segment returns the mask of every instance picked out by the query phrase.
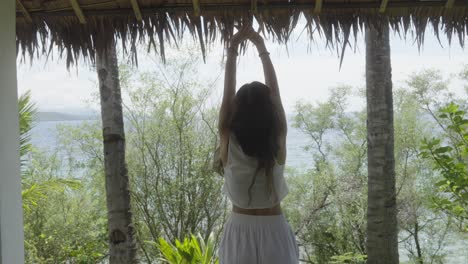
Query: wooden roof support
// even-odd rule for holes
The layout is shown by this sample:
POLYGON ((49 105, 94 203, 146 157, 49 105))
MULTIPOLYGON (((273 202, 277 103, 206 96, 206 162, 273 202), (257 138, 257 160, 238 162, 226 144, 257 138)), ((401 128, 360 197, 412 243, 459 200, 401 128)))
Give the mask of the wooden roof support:
POLYGON ((454 6, 455 0, 447 0, 445 7, 446 8, 452 8, 454 6))
POLYGON ((380 6, 379 11, 380 13, 384 13, 386 10, 388 4, 388 0, 382 0, 380 6))
POLYGON ((256 15, 257 13, 258 15, 258 1, 256 0, 251 0, 251 12, 256 15))
POLYGON ((134 12, 135 16, 138 21, 142 21, 142 14, 138 3, 137 0, 130 0, 132 8, 134 12))
POLYGON ((16 2, 18 5, 25 19, 28 23, 32 23, 32 19, 29 13, 20 0, 16 0, 16 2))
POLYGON ((70 0, 70 2, 75 13, 79 20, 81 24, 85 24, 86 23, 86 19, 79 4, 77 0, 70 0))
POLYGON ((320 13, 322 9, 322 7, 323 1, 321 0, 316 0, 315 2, 314 13, 320 13))
MULTIPOLYGON (((403 9, 422 8, 444 8, 447 2, 435 1, 398 1, 394 2, 389 0, 387 8, 403 9)), ((350 1, 338 4, 335 2, 325 3, 327 11, 332 11, 335 9, 372 9, 372 11, 379 8, 380 2, 365 3, 361 2, 350 1)), ((309 12, 317 6, 312 2, 310 3, 296 3, 260 5, 258 7, 258 11, 269 10, 291 10, 291 9, 309 12)), ((193 4, 180 4, 179 6, 171 5, 159 7, 147 7, 141 8, 141 13, 144 14, 152 15, 156 12, 172 12, 181 11, 188 12, 193 11, 193 4)), ((85 12, 89 16, 119 16, 126 15, 133 10, 132 9, 123 7, 115 9, 97 9, 88 7, 85 12)), ((70 16, 74 14, 74 11, 65 9, 51 9, 34 11, 34 16, 42 19, 45 17, 59 17, 70 16)), ((248 6, 244 4, 234 4, 230 5, 204 5, 202 10, 218 12, 221 7, 226 6, 231 9, 244 11, 250 9, 250 3, 248 6)), ((464 7, 464 3, 460 1, 454 1, 453 7, 464 7)), ((17 16, 20 17, 24 16, 23 13, 17 10, 17 16)), ((115 0, 120 3, 129 0, 115 0)), ((405 10, 404 15, 407 15, 405 10)))
POLYGON ((200 4, 199 0, 192 0, 193 8, 195 16, 200 16, 201 11, 200 8, 200 4))

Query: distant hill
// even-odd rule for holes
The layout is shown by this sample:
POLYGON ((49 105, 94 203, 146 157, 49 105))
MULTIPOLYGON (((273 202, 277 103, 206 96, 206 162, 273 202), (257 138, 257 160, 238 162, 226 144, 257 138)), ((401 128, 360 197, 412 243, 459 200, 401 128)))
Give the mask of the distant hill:
POLYGON ((55 112, 38 112, 37 115, 37 121, 39 122, 52 121, 64 121, 85 120, 96 120, 97 118, 96 116, 90 115, 76 115, 63 113, 55 112))

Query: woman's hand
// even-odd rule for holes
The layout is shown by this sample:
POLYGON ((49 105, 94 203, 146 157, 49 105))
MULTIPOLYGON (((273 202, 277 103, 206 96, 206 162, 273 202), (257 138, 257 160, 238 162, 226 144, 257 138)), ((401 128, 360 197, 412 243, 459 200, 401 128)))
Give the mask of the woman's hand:
POLYGON ((249 40, 256 46, 259 53, 261 53, 266 52, 266 48, 263 37, 257 32, 252 29, 249 31, 248 36, 249 40))
POLYGON ((266 51, 266 48, 263 37, 251 27, 249 26, 245 26, 247 27, 240 28, 238 32, 234 34, 232 38, 231 37, 230 47, 236 51, 240 43, 247 39, 248 39, 256 46, 258 51, 261 53, 266 51))
POLYGON ((240 43, 247 39, 249 39, 252 32, 256 32, 250 26, 246 26, 241 28, 233 35, 232 39, 231 37, 230 47, 233 48, 237 49, 240 43))

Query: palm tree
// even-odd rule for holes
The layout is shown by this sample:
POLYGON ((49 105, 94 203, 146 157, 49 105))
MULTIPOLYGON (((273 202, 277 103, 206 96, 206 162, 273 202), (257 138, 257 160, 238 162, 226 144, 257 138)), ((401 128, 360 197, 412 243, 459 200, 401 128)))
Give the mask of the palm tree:
POLYGON ((126 165, 125 154, 125 138, 122 108, 121 90, 120 86, 117 57, 115 43, 112 35, 102 34, 97 41, 98 47, 96 57, 96 69, 98 74, 101 106, 101 111, 103 135, 106 195, 108 214, 109 246, 109 259, 111 264, 123 263, 126 264, 136 263, 136 245, 134 237, 134 228, 132 224, 132 215, 130 205, 130 197, 128 173, 126 165))
POLYGON ((25 178, 25 173, 26 157, 31 150, 30 133, 33 127, 33 124, 37 111, 35 104, 31 101, 31 95, 30 90, 20 96, 18 100, 19 118, 20 140, 20 153, 22 178, 22 200, 23 210, 25 211, 29 210, 31 206, 36 205, 39 200, 46 197, 45 193, 48 185, 46 184, 41 184, 41 188, 37 188, 37 184, 33 183, 29 184, 25 178))
POLYGON ((30 132, 33 128, 33 124, 37 111, 35 104, 31 101, 31 94, 29 90, 27 92, 20 96, 18 100, 19 118, 20 140, 20 150, 21 164, 22 168, 24 167, 25 157, 29 152, 31 148, 30 137, 30 132))
POLYGON ((393 107, 389 31, 388 20, 383 19, 379 22, 366 27, 366 76, 368 159, 368 198, 367 221, 367 252, 368 258, 367 263, 392 264, 399 263, 397 233, 397 218, 395 182, 394 138, 393 121, 393 107))

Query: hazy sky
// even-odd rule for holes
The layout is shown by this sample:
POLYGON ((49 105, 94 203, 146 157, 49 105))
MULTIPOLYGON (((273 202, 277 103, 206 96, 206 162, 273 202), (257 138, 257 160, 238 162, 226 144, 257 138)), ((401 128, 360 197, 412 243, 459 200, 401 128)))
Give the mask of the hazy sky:
MULTIPOLYGON (((356 87, 364 87, 365 57, 365 46, 361 35, 356 51, 347 49, 341 71, 339 67, 339 59, 336 52, 324 48, 324 42, 319 41, 315 44, 310 44, 305 33, 298 37, 300 31, 296 31, 293 40, 287 47, 267 42, 277 73, 284 103, 287 112, 291 112, 296 101, 301 99, 312 101, 326 99, 330 87, 346 84, 356 87)), ((35 61, 31 67, 29 63, 18 63, 18 83, 20 94, 26 90, 31 90, 34 100, 41 111, 51 111, 74 112, 81 111, 89 107, 88 101, 92 99, 91 95, 97 91, 96 83, 97 77, 92 68, 81 62, 78 67, 67 71, 63 60, 46 61, 42 58, 35 61)), ((468 63, 468 53, 461 48, 456 39, 449 48, 446 38, 442 40, 442 48, 434 36, 428 32, 425 43, 420 52, 415 44, 410 40, 402 40, 397 36, 391 34, 392 70, 394 88, 404 87, 404 80, 412 73, 427 68, 436 68, 442 70, 447 76, 452 73, 456 73, 461 70, 463 63, 468 63)), ((264 80, 261 65, 255 50, 250 46, 246 56, 242 56, 238 65, 238 85, 255 80, 264 80)), ((208 76, 219 73, 219 64, 224 50, 220 44, 211 47, 206 64, 200 64, 200 72, 208 76)), ((145 70, 155 66, 157 55, 139 53, 140 69, 145 70)), ((219 97, 222 90, 222 77, 217 84, 215 96, 219 97)), ((353 107, 358 109, 362 104, 362 100, 352 100, 353 107)), ((461 93, 462 87, 453 84, 453 89, 461 93)), ((191 41, 190 37, 183 40, 191 41)))

